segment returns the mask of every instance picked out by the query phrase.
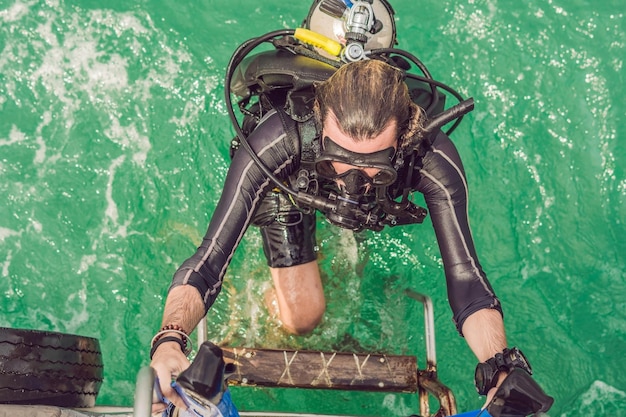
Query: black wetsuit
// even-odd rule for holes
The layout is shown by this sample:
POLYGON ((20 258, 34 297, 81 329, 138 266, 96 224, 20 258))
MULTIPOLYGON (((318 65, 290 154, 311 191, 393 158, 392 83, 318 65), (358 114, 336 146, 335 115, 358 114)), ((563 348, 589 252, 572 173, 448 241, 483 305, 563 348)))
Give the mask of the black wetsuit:
MULTIPOLYGON (((301 264, 315 259, 315 255, 310 248, 315 244, 315 217, 303 216, 296 209, 260 220, 256 212, 273 184, 251 159, 247 152, 242 150, 235 153, 226 179, 222 195, 214 213, 202 243, 194 255, 183 263, 174 276, 172 287, 189 284, 197 288, 203 298, 207 311, 219 293, 228 264, 246 230, 253 220, 261 225, 265 244, 273 239, 288 239, 283 247, 290 250, 273 251, 269 248, 264 248, 271 266, 285 266, 301 264), (281 226, 299 223, 301 227, 281 232, 281 226)), ((483 308, 493 308, 502 312, 499 302, 478 261, 468 222, 467 207, 467 186, 461 160, 453 143, 445 134, 439 133, 432 141, 432 145, 423 156, 419 175, 414 176, 413 190, 423 193, 435 230, 444 265, 449 299, 459 333, 465 320, 471 314, 483 308)), ((297 170, 301 162, 302 146, 299 140, 286 133, 279 115, 272 110, 259 124, 248 138, 248 142, 266 165, 280 178, 286 178, 297 170)))

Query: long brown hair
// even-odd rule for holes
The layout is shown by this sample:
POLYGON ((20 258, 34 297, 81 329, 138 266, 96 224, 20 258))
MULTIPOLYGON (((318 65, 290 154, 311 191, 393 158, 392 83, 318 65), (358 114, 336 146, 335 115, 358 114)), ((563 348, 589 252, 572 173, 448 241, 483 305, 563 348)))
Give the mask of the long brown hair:
POLYGON ((323 123, 331 111, 342 131, 356 141, 369 140, 379 135, 393 119, 398 127, 397 135, 400 139, 416 133, 421 124, 422 110, 412 102, 407 86, 404 82, 404 75, 402 71, 379 60, 363 60, 343 65, 327 80, 317 85, 316 90, 316 111, 319 123, 323 123))

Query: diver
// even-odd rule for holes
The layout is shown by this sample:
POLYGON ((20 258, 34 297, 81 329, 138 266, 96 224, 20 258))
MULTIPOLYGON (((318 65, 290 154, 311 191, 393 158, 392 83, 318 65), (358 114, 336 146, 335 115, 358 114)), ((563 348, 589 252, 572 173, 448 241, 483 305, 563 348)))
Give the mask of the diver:
MULTIPOLYGON (((323 316, 326 304, 316 255, 316 212, 333 224, 356 232, 419 223, 430 214, 444 265, 448 296, 455 325, 478 360, 475 377, 477 389, 490 402, 506 375, 531 374, 530 365, 519 349, 508 346, 504 328, 502 306, 478 260, 468 220, 468 187, 461 159, 448 135, 473 105, 471 99, 444 111, 445 97, 441 89, 459 97, 448 87, 432 79, 424 65, 409 53, 395 49, 393 10, 385 0, 345 2, 340 0, 316 0, 303 26, 327 37, 306 43, 293 30, 276 31, 244 43, 234 54, 226 73, 226 99, 237 136, 232 145, 232 159, 220 199, 200 247, 176 271, 166 300, 161 328, 152 340, 151 359, 160 381, 169 381, 188 367, 189 334, 209 310, 219 293, 226 270, 245 231, 252 225, 260 228, 281 322, 293 334, 305 334, 316 328, 323 316), (232 110, 231 91, 241 97, 239 108, 245 116, 240 126, 232 110), (272 42, 276 49, 248 56, 254 48, 264 41, 272 42), (427 210, 414 204, 409 197, 416 192, 424 194, 427 210), (421 76, 410 75, 411 63, 421 70, 421 76), (337 35, 337 27, 342 28, 335 45, 327 39, 337 35), (453 127, 444 132, 441 127, 455 120, 453 127)), ((179 406, 184 406, 168 384, 161 382, 162 394, 179 406)), ((530 411, 546 411, 551 405, 551 398, 545 396, 530 411)))

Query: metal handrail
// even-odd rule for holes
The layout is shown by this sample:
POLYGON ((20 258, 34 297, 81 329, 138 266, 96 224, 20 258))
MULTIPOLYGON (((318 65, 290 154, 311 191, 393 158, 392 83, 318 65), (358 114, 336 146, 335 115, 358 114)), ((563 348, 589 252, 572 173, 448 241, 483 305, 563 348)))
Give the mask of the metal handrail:
POLYGON ((151 411, 153 399, 153 389, 155 381, 155 373, 153 368, 149 366, 144 366, 138 371, 135 391, 133 413, 133 417, 148 417, 152 415, 151 411))
POLYGON ((432 372, 436 375, 437 362, 436 355, 435 337, 434 310, 432 301, 430 297, 424 294, 416 292, 410 289, 405 289, 405 294, 411 298, 423 304, 424 310, 424 326, 425 330, 426 352, 427 365, 426 370, 432 372))
POLYGON ((200 321, 197 326, 196 328, 197 334, 197 349, 199 349, 202 344, 208 340, 207 331, 207 327, 206 314, 200 321))

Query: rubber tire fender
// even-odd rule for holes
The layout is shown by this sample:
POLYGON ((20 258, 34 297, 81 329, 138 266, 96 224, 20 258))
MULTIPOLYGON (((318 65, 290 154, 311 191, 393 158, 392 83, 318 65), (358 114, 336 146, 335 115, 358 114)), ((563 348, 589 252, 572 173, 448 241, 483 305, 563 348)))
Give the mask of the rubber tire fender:
POLYGON ((0 327, 0 403, 9 404, 38 405, 49 405, 61 407, 89 408, 94 406, 98 392, 103 380, 103 361, 98 339, 69 334, 45 331, 5 328, 0 327))

